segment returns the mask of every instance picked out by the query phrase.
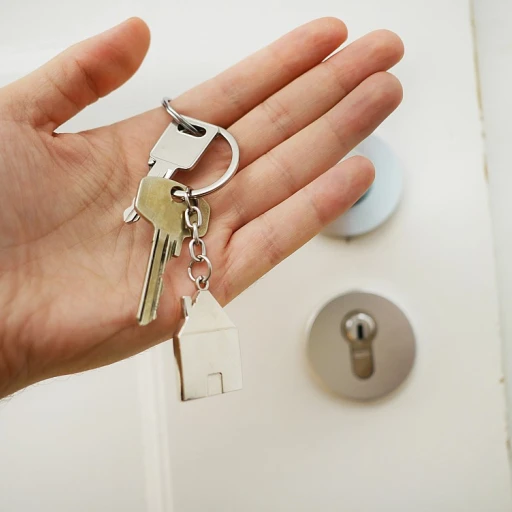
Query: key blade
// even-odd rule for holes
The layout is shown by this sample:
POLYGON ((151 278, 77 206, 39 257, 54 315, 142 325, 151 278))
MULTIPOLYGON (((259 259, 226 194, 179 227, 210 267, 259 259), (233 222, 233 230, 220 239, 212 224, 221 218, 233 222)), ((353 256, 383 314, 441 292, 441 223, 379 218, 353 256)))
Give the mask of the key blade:
POLYGON ((179 203, 172 199, 171 192, 174 187, 184 188, 180 183, 158 177, 146 176, 141 181, 135 203, 135 208, 139 214, 153 225, 155 232, 142 294, 137 317, 141 325, 146 325, 156 318, 159 299, 162 292, 163 275, 167 262, 175 252, 177 244, 181 242, 186 233, 184 226, 184 212, 186 208, 186 202, 179 203))
POLYGON ((159 229, 155 229, 150 255, 137 316, 139 324, 143 326, 156 319, 158 306, 163 287, 163 276, 167 262, 171 253, 173 242, 169 234, 159 229))

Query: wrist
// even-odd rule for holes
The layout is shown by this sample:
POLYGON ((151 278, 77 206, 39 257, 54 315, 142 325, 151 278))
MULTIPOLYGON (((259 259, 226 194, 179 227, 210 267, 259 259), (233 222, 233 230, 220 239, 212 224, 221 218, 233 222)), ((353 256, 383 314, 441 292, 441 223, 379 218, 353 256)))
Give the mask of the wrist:
POLYGON ((22 353, 18 340, 19 336, 13 332, 18 330, 13 328, 14 323, 12 312, 14 309, 7 304, 14 305, 14 298, 10 297, 11 300, 7 301, 0 297, 0 309, 2 313, 0 320, 0 399, 4 398, 9 395, 25 387, 24 380, 27 376, 26 365, 26 354, 22 353))
POLYGON ((6 341, 0 338, 0 400, 11 394, 23 388, 22 377, 25 372, 23 370, 23 366, 17 363, 16 359, 7 346, 6 341))

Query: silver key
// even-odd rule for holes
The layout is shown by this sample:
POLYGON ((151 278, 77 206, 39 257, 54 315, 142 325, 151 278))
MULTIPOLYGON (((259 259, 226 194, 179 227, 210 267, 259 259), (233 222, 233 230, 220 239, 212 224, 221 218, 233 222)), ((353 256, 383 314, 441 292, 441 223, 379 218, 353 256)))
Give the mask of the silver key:
MULTIPOLYGON (((154 230, 154 235, 137 316, 140 325, 147 325, 156 318, 159 300, 162 293, 163 283, 163 275, 167 263, 171 256, 179 256, 184 238, 189 237, 191 234, 184 221, 184 213, 187 207, 185 202, 177 202, 172 199, 171 190, 177 187, 183 189, 183 184, 161 177, 148 176, 142 179, 135 201, 136 211, 144 218, 153 224, 154 230)), ((205 236, 208 227, 210 212, 210 207, 204 199, 198 199, 198 206, 201 212, 203 222, 199 230, 199 236, 205 236)))
POLYGON ((175 355, 180 374, 182 401, 191 400, 242 389, 242 372, 240 348, 237 329, 223 309, 209 291, 200 291, 193 297, 182 297, 183 319, 173 339, 175 355))
MULTIPOLYGON (((182 130, 180 126, 173 121, 169 125, 150 152, 150 158, 148 163, 150 168, 148 176, 162 177, 171 179, 178 170, 187 171, 193 169, 205 152, 213 140, 219 133, 220 127, 185 116, 182 116, 188 121, 194 125, 204 130, 204 134, 199 137, 189 134, 182 130)), ((136 222, 139 218, 135 206, 135 199, 125 211, 123 216, 126 223, 136 222)))

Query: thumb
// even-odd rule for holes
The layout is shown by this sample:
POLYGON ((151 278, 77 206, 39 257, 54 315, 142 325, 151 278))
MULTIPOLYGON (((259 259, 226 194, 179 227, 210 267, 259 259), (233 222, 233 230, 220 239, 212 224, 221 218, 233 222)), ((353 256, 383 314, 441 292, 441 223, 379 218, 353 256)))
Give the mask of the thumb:
POLYGON ((140 18, 130 18, 124 22, 100 34, 72 46, 37 70, 5 88, 17 118, 21 118, 35 127, 44 129, 51 132, 89 105, 121 86, 134 74, 141 64, 148 50, 150 37, 148 26, 140 18))

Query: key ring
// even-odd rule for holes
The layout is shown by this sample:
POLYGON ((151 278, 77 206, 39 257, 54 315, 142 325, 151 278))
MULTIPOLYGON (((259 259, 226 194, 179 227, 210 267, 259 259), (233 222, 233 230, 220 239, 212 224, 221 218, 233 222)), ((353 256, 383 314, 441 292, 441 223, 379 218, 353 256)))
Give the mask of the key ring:
MULTIPOLYGON (((215 126, 218 131, 218 135, 222 136, 230 146, 232 153, 232 159, 225 173, 220 178, 210 185, 196 189, 180 190, 175 191, 173 195, 183 200, 187 196, 190 198, 199 198, 210 194, 218 190, 227 184, 229 180, 233 177, 238 169, 240 154, 239 148, 235 138, 224 128, 215 126)), ((170 106, 170 99, 164 96, 162 104, 177 123, 187 128, 189 126, 193 127, 195 131, 199 131, 195 127, 193 123, 208 124, 180 114, 170 106)))
POLYGON ((162 105, 166 110, 168 114, 172 117, 177 124, 183 126, 187 131, 196 136, 201 136, 201 132, 192 124, 189 122, 171 106, 171 99, 168 97, 164 97, 162 100, 162 105))
MULTIPOLYGON (((190 198, 199 198, 210 194, 218 190, 227 184, 232 177, 234 176, 238 169, 240 154, 238 145, 235 139, 226 129, 219 127, 219 133, 228 143, 232 152, 232 159, 225 173, 217 180, 212 184, 196 189, 189 189, 188 194, 190 198)), ((183 197, 188 192, 182 191, 177 191, 176 195, 179 197, 183 197)))

